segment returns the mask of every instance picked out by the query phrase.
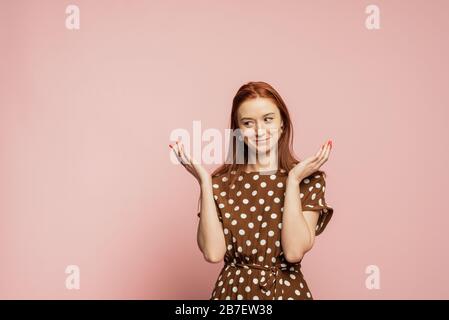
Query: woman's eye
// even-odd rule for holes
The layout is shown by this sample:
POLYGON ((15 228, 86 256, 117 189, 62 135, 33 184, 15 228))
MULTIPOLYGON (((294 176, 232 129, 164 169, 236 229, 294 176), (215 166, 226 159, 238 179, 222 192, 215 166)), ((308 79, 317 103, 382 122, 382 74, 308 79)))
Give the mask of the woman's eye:
POLYGON ((275 118, 270 118, 272 117, 268 118, 265 118, 266 122, 268 120, 269 123, 271 121, 275 118))
POLYGON ((245 121, 242 123, 246 126, 247 126, 252 122, 248 121, 245 121))

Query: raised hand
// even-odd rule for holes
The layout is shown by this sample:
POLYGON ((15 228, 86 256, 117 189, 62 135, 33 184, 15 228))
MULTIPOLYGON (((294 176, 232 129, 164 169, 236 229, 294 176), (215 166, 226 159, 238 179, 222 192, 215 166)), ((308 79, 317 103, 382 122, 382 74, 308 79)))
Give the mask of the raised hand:
POLYGON ((203 166, 189 156, 185 151, 184 146, 180 140, 177 140, 175 145, 168 145, 172 149, 180 163, 185 167, 187 171, 193 175, 198 181, 200 183, 211 182, 211 176, 203 166))
POLYGON ((332 141, 328 140, 325 144, 324 143, 314 156, 309 157, 305 159, 299 163, 289 171, 289 177, 294 179, 299 182, 306 177, 315 172, 319 170, 322 165, 328 160, 330 152, 332 148, 332 141))

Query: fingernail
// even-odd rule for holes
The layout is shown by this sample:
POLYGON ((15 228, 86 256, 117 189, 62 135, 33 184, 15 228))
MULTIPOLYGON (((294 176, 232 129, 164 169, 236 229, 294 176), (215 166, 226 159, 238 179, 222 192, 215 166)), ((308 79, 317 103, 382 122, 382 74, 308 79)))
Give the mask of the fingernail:
POLYGON ((169 146, 170 148, 174 148, 173 147, 170 143, 169 146))

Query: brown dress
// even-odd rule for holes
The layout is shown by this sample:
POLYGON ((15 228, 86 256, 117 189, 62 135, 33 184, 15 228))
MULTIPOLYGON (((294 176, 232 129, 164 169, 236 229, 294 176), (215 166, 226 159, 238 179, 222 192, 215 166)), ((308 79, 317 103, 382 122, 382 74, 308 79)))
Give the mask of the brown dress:
MULTIPOLYGON (((267 300, 282 299, 287 300, 314 299, 300 269, 301 263, 289 263, 285 258, 282 251, 281 242, 282 215, 287 175, 285 170, 281 169, 267 174, 266 172, 244 172, 240 174, 234 185, 224 191, 228 178, 224 176, 218 176, 212 177, 214 197, 219 218, 223 226, 227 249, 224 259, 224 264, 213 289, 210 300, 267 300)), ((315 235, 322 233, 333 214, 333 208, 327 205, 325 201, 325 180, 321 173, 315 173, 302 180, 300 184, 300 197, 303 211, 316 210, 320 212, 315 235)))

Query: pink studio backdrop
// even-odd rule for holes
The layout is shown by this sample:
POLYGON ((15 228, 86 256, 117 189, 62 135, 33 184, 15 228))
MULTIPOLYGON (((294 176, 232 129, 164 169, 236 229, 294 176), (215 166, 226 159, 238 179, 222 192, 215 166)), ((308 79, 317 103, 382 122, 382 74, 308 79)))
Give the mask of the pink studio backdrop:
POLYGON ((304 159, 329 137, 335 142, 330 159, 323 168, 328 173, 326 199, 335 208, 334 218, 303 261, 303 272, 316 299, 449 299, 448 214, 445 203, 449 187, 448 154, 449 118, 448 1, 165 1, 32 1, 1 1, 0 12, 0 299, 208 299, 222 264, 209 264, 204 260, 196 244, 198 184, 184 169, 171 163, 169 145, 172 129, 184 128, 192 132, 193 121, 200 120, 202 128, 227 129, 233 95, 243 82, 263 80, 273 85, 284 98, 293 116, 296 155, 304 159), (370 4, 379 5, 381 30, 367 30, 365 7, 370 4), (67 30, 65 8, 72 3, 80 7, 80 30, 67 30), (365 267, 376 264, 380 270, 380 290, 367 290, 365 267), (65 285, 67 265, 80 267, 80 290, 68 290, 65 285))

